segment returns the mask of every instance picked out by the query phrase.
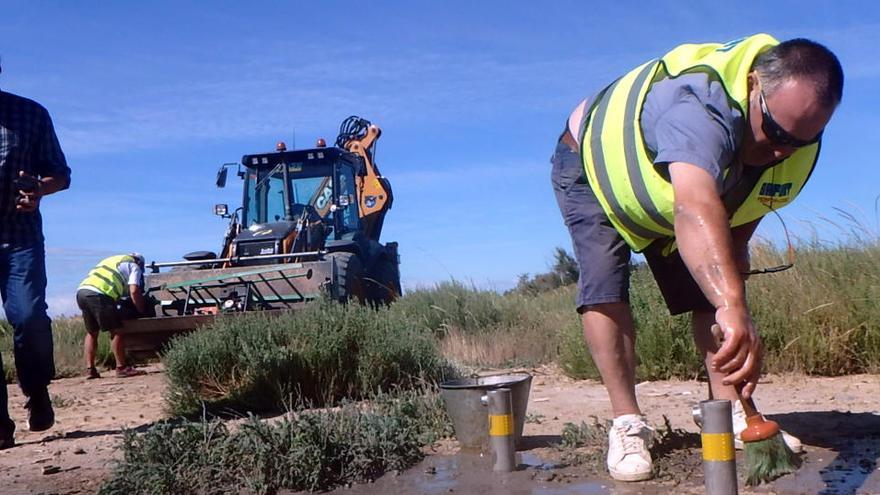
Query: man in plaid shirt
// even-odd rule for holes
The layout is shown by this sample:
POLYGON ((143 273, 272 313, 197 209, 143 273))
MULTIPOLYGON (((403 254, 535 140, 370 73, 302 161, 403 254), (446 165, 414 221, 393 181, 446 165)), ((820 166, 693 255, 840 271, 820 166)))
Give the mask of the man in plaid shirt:
MULTIPOLYGON (((54 424, 54 415, 47 387, 54 374, 53 345, 50 320, 45 300, 46 278, 44 241, 39 206, 42 197, 67 188, 70 182, 70 171, 56 136, 52 122, 46 109, 34 101, 0 90, 0 293, 6 318, 13 328, 14 355, 19 385, 27 398, 29 431, 45 431, 54 424)), ((6 385, 0 387, 0 449, 13 447, 15 425, 9 416, 6 385)), ((0 377, 3 368, 0 359, 0 377)))

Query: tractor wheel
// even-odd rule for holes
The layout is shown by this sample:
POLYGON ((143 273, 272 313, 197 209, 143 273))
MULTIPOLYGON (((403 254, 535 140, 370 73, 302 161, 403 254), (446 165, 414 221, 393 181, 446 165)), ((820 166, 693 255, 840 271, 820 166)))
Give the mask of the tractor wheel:
POLYGON ((360 259, 356 254, 345 252, 339 252, 328 255, 336 260, 336 279, 333 281, 336 286, 336 299, 340 302, 345 303, 352 301, 363 303, 365 299, 364 280, 364 271, 362 263, 360 259))
POLYGON ((393 260, 383 257, 376 261, 376 262, 367 279, 366 284, 368 290, 367 295, 370 303, 374 305, 385 305, 389 304, 401 296, 401 288, 399 270, 398 264, 393 260))

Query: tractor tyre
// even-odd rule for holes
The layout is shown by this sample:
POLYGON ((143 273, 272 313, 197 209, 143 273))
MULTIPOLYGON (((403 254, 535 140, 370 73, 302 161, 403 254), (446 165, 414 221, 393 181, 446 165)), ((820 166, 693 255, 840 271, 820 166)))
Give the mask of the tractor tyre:
POLYGON ((398 263, 394 260, 383 257, 377 260, 366 281, 367 295, 370 304, 376 306, 389 304, 401 296, 401 289, 399 269, 398 263))
POLYGON ((356 254, 345 252, 339 252, 328 255, 336 260, 336 277, 334 281, 335 287, 336 300, 342 303, 346 303, 350 301, 355 301, 361 303, 365 302, 364 277, 364 271, 362 263, 360 259, 356 254))

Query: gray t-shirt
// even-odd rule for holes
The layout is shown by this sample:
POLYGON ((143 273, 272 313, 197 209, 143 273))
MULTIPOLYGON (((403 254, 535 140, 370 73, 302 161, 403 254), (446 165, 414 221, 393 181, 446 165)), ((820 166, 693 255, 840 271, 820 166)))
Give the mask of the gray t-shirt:
POLYGON ((720 82, 713 80, 705 73, 692 73, 659 81, 653 85, 646 98, 640 119, 646 147, 655 155, 654 162, 660 172, 669 177, 665 167, 671 162, 686 162, 706 170, 716 181, 719 193, 726 193, 739 181, 743 168, 736 163, 736 153, 745 123, 741 112, 731 106, 720 82), (725 179, 724 174, 727 167, 733 167, 725 179))

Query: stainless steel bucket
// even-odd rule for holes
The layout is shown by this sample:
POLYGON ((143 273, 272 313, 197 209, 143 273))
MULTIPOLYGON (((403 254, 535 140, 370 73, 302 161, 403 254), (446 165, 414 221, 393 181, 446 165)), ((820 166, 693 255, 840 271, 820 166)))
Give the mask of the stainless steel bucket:
POLYGON ((511 390, 515 431, 515 444, 519 447, 521 440, 528 402, 532 376, 527 373, 511 373, 468 378, 444 382, 440 386, 446 409, 452 420, 456 436, 462 448, 489 452, 488 417, 488 410, 483 398, 490 389, 507 388, 511 390))

